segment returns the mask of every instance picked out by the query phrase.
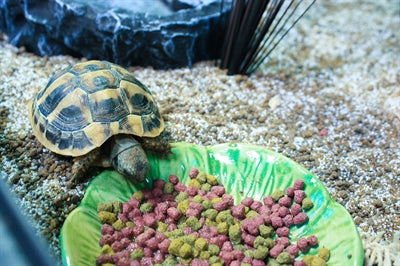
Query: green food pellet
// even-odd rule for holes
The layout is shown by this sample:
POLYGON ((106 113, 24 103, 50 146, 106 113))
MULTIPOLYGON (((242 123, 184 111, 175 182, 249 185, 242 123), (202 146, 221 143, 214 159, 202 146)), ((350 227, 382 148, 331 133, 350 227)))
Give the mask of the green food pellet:
POLYGON ((189 244, 185 243, 180 247, 179 254, 179 256, 183 258, 188 258, 192 256, 192 248, 189 244))
POLYGON ((256 250, 253 251, 253 258, 261 260, 264 260, 268 255, 269 249, 267 247, 263 246, 259 246, 256 250))
POLYGON ((198 238, 197 239, 196 235, 192 234, 188 234, 190 235, 183 236, 182 239, 184 242, 192 246, 194 246, 195 242, 198 238))
POLYGON ((218 185, 218 181, 216 177, 213 175, 207 175, 207 183, 213 186, 216 185, 218 185))
POLYGON ((284 192, 282 190, 278 189, 271 194, 272 199, 276 202, 282 197, 284 196, 284 192))
POLYGON ((204 260, 208 260, 210 257, 210 253, 207 251, 201 251, 199 257, 200 259, 204 260))
POLYGON ((209 192, 211 189, 211 185, 207 183, 205 183, 201 185, 200 190, 202 190, 206 192, 209 192))
POLYGON ((163 265, 166 266, 172 266, 177 265, 177 261, 173 256, 169 256, 163 261, 163 265))
POLYGON ((132 195, 132 196, 136 198, 139 202, 142 202, 144 199, 144 193, 142 191, 138 191, 136 192, 132 195))
POLYGON ((303 199, 302 203, 302 207, 304 210, 308 210, 312 208, 314 205, 310 198, 307 197, 303 199))
POLYGON ((181 248, 184 244, 184 243, 181 239, 177 238, 172 240, 168 248, 168 252, 173 255, 178 256, 179 256, 179 252, 181 248))
POLYGON ((174 191, 174 186, 171 182, 167 181, 167 183, 166 181, 164 185, 163 192, 165 194, 172 194, 174 191))
POLYGON ((311 265, 311 263, 314 258, 314 256, 310 255, 305 255, 302 260, 307 266, 311 265))
POLYGON ((138 249, 133 250, 130 254, 130 258, 131 258, 135 260, 140 260, 144 255, 144 254, 143 250, 138 248, 138 249))
POLYGON ((207 182, 207 174, 204 172, 199 172, 196 178, 197 181, 201 184, 203 184, 207 182))
POLYGON ((326 265, 326 261, 320 257, 316 256, 315 256, 311 262, 311 266, 324 266, 326 265))
POLYGON ((106 254, 110 255, 114 254, 114 250, 112 249, 110 245, 106 244, 102 247, 100 254, 106 254))
POLYGON ((157 224, 157 231, 161 232, 162 233, 166 232, 167 230, 168 225, 166 223, 159 221, 157 224))
POLYGON ((187 199, 188 199, 189 196, 188 195, 186 192, 179 192, 175 197, 175 201, 178 203, 180 203, 187 199))
POLYGON ((243 251, 247 250, 245 246, 241 244, 237 244, 239 245, 234 245, 233 248, 235 250, 239 250, 245 252, 243 251))
POLYGON ((100 222, 104 224, 105 223, 112 225, 117 219, 117 215, 113 213, 105 211, 100 211, 98 214, 98 218, 100 222))
MULTIPOLYGON (((218 256, 220 251, 220 249, 217 245, 213 244, 211 244, 208 246, 208 250, 212 257, 213 256, 218 256)), ((210 262, 211 264, 211 261, 210 262)))
POLYGON ((279 264, 275 259, 270 258, 268 261, 268 266, 281 266, 280 262, 279 264))
POLYGON ((198 195, 197 195, 193 197, 192 201, 196 203, 201 203, 205 200, 204 199, 202 196, 198 195))
POLYGON ((115 221, 112 225, 115 230, 120 231, 125 227, 125 223, 121 220, 119 219, 115 221))
POLYGON ((215 263, 211 263, 210 266, 221 266, 225 265, 221 262, 217 262, 215 263))
POLYGON ((200 229, 202 227, 202 223, 194 216, 190 216, 186 221, 186 224, 191 228, 196 231, 200 229))
POLYGON ((320 248, 318 251, 318 257, 319 257, 325 260, 326 261, 328 261, 330 256, 330 250, 326 248, 320 248))
POLYGON ((241 233, 239 224, 234 224, 236 225, 231 225, 229 228, 229 238, 231 242, 235 244, 239 244, 241 241, 241 233))
POLYGON ((217 223, 226 222, 231 225, 235 224, 234 223, 234 219, 232 215, 230 210, 225 210, 218 213, 215 219, 217 223))
POLYGON ((198 189, 200 189, 201 185, 198 180, 194 179, 191 179, 188 184, 188 186, 193 186, 197 188, 198 189))
POLYGON ((253 257, 254 250, 248 250, 244 251, 245 258, 246 257, 254 258, 253 257))
POLYGON ((201 237, 197 239, 194 244, 195 248, 201 251, 206 250, 208 247, 207 241, 203 238, 202 239, 201 237))
POLYGON ((126 226, 131 228, 135 227, 135 224, 131 221, 127 221, 125 224, 126 226))
POLYGON ((100 202, 99 204, 98 202, 97 208, 97 212, 99 212, 104 211, 113 213, 113 207, 111 202, 107 202, 107 203, 100 202))
POLYGON ((260 246, 267 246, 267 243, 265 238, 261 236, 257 236, 254 241, 253 244, 254 248, 258 248, 260 246))
POLYGON ((143 213, 149 213, 153 211, 154 207, 152 203, 144 202, 146 203, 142 203, 140 206, 140 211, 143 213))
POLYGON ((184 232, 183 230, 178 228, 179 229, 176 229, 172 231, 172 236, 176 238, 182 236, 184 236, 184 232))
POLYGON ((190 203, 188 199, 186 199, 184 200, 179 203, 178 204, 177 208, 181 211, 182 214, 186 214, 187 209, 188 211, 189 205, 190 203))
POLYGON ((210 257, 209 260, 210 265, 222 265, 222 260, 216 255, 214 255, 210 257))
MULTIPOLYGON (((218 214, 218 211, 214 209, 207 209, 207 210, 202 212, 201 215, 201 216, 210 220, 215 221, 216 218, 218 214)), ((203 204, 205 202, 204 200, 203 204)))
POLYGON ((252 210, 251 210, 247 213, 246 214, 246 218, 250 218, 249 219, 253 218, 257 215, 259 215, 256 211, 252 210))
POLYGON ((264 237, 265 238, 266 238, 273 235, 275 232, 274 228, 271 226, 264 225, 260 225, 259 228, 259 232, 260 236, 264 237))
POLYGON ((217 225, 217 229, 218 233, 226 235, 228 235, 229 231, 229 226, 226 222, 222 222, 217 225))
POLYGON ((271 238, 266 238, 265 242, 266 240, 266 246, 271 249, 272 248, 274 247, 275 243, 273 239, 271 238))
POLYGON ((195 258, 199 257, 200 253, 200 251, 198 249, 194 248, 192 250, 192 254, 194 258, 195 256, 195 258))
POLYGON ((113 210, 112 212, 116 214, 122 213, 122 205, 123 205, 121 201, 115 200, 117 201, 114 201, 112 202, 113 210))
MULTIPOLYGON (((249 263, 241 263, 240 266, 251 266, 251 264, 249 263)), ((269 265, 269 264, 268 263, 268 265, 269 265)))
POLYGON ((277 262, 281 264, 284 264, 291 263, 292 259, 290 254, 287 252, 281 252, 276 259, 277 262))

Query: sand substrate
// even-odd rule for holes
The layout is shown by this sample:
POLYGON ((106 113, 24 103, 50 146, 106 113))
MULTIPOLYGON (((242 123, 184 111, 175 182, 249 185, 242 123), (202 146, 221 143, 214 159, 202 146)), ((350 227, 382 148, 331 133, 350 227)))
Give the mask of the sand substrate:
MULTIPOLYGON (((387 265, 399 265, 398 252, 399 225, 400 201, 400 149, 399 145, 400 89, 399 1, 366 1, 354 3, 350 1, 318 2, 272 55, 267 65, 259 72, 250 76, 228 76, 212 62, 201 62, 190 68, 162 71, 138 67, 130 68, 131 72, 152 91, 166 122, 166 128, 171 134, 171 140, 206 145, 233 142, 257 144, 287 156, 307 168, 323 182, 335 200, 344 206, 352 216, 363 238, 366 255, 366 264, 387 265)), ((20 207, 28 214, 36 228, 49 242, 56 255, 60 255, 58 238, 63 221, 81 200, 88 182, 95 172, 80 182, 71 182, 71 163, 69 159, 53 154, 36 142, 28 118, 27 102, 43 87, 54 72, 82 60, 65 56, 39 57, 9 45, 7 37, 2 35, 0 45, 0 177, 8 182, 18 198, 20 207)))

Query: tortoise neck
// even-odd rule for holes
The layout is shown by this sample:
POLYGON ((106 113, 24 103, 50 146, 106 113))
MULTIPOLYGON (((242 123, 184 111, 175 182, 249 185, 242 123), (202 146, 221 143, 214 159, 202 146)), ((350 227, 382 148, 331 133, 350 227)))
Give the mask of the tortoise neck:
POLYGON ((115 158, 122 152, 128 149, 130 149, 137 146, 140 146, 140 144, 133 136, 129 135, 120 134, 115 136, 111 139, 111 148, 110 157, 111 161, 115 158))

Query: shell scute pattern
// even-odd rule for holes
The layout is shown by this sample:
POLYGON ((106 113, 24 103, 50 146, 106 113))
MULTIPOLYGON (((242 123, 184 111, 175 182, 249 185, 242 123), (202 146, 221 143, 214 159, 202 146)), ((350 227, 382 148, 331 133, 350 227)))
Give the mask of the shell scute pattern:
POLYGON ((57 73, 55 77, 51 78, 47 85, 32 101, 29 105, 29 113, 33 131, 41 143, 52 151, 63 155, 78 156, 83 155, 100 146, 110 137, 117 134, 131 134, 139 136, 153 137, 157 136, 163 131, 164 122, 158 110, 150 91, 132 75, 126 70, 119 66, 103 61, 89 61, 69 67, 61 73, 57 73))

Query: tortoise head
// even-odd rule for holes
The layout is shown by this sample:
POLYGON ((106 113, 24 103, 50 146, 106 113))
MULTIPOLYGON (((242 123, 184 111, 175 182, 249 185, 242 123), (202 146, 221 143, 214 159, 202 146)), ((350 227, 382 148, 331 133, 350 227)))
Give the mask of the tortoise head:
POLYGON ((110 156, 111 163, 115 170, 130 180, 134 182, 141 182, 145 181, 146 175, 149 170, 150 166, 145 153, 141 146, 132 136, 126 135, 119 135, 114 137, 113 145, 110 156))

